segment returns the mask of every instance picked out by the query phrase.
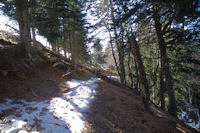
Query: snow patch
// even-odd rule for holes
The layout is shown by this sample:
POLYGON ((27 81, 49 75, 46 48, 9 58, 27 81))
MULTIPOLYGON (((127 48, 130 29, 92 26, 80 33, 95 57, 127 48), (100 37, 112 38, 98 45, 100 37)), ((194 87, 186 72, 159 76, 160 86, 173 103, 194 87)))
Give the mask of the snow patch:
POLYGON ((189 125, 198 129, 200 129, 200 114, 198 110, 198 109, 193 108, 193 107, 188 106, 188 111, 187 112, 182 110, 180 115, 178 115, 178 117, 179 119, 184 121, 189 124, 189 125))
POLYGON ((91 80, 82 81, 78 80, 74 80, 68 81, 71 91, 62 95, 61 97, 54 97, 49 100, 45 100, 40 102, 28 102, 24 100, 14 101, 9 99, 5 99, 7 103, 0 103, 0 117, 1 115, 0 124, 0 132, 5 133, 29 133, 27 132, 34 133, 40 133, 38 132, 44 133, 48 132, 57 133, 80 133, 83 129, 89 107, 89 103, 91 102, 94 97, 95 93, 95 88, 96 90, 98 84, 94 83, 100 79, 94 78, 89 79, 91 80), (5 113, 5 118, 4 116, 5 113))
POLYGON ((121 77, 117 76, 110 76, 110 78, 119 79, 121 77))

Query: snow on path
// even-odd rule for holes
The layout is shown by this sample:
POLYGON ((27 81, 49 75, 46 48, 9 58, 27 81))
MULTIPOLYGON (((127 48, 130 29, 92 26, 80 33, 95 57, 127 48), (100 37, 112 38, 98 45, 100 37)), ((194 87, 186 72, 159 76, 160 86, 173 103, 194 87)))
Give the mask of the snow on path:
POLYGON ((92 100, 95 94, 95 90, 98 84, 94 83, 100 79, 94 78, 89 79, 91 80, 82 81, 78 80, 74 80, 68 81, 70 88, 72 88, 70 92, 64 94, 60 97, 56 97, 46 100, 39 102, 28 102, 23 100, 15 101, 9 99, 5 99, 7 103, 0 103, 0 133, 26 133, 28 132, 35 133, 41 132, 42 133, 80 133, 84 126, 84 122, 87 115, 87 112, 89 108, 89 104, 92 100), (3 114, 9 114, 3 119, 3 114))

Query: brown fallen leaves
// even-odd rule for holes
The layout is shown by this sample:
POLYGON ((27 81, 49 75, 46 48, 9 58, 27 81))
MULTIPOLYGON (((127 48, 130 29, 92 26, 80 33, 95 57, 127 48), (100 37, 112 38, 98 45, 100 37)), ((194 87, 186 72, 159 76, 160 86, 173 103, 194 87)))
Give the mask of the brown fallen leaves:
POLYGON ((25 109, 28 114, 33 113, 31 112, 35 111, 39 109, 37 107, 33 108, 34 107, 28 107, 25 109))
POLYGON ((47 108, 42 108, 42 112, 41 110, 40 115, 41 116, 45 115, 48 110, 47 108))
POLYGON ((1 123, 0 124, 7 124, 12 122, 12 121, 6 118, 3 118, 1 123))
POLYGON ((36 126, 37 131, 40 131, 45 129, 45 128, 41 126, 42 120, 36 118, 32 119, 34 120, 34 123, 32 124, 35 128, 36 126))
POLYGON ((10 114, 14 114, 15 116, 17 108, 15 107, 13 108, 7 109, 2 111, 0 114, 0 119, 10 115, 10 114))

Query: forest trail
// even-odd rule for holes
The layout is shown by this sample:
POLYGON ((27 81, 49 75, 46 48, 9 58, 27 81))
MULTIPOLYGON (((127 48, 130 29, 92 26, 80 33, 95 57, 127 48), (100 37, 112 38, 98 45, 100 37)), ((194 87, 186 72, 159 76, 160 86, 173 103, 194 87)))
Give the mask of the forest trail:
POLYGON ((89 71, 79 68, 75 68, 62 60, 43 51, 39 51, 42 58, 38 60, 39 56, 33 57, 38 59, 35 64, 34 71, 29 71, 25 72, 21 70, 14 72, 9 72, 6 76, 0 75, 0 132, 4 133, 23 133, 30 132, 35 133, 40 132, 67 133, 76 133, 80 132, 85 133, 160 133, 158 132, 167 133, 174 133, 178 132, 187 133, 194 133, 198 131, 175 118, 151 104, 151 113, 145 111, 142 101, 141 95, 139 95, 132 90, 121 87, 117 87, 118 85, 110 84, 115 82, 110 82, 106 80, 100 79, 89 71))
POLYGON ((96 91, 96 95, 94 101, 90 107, 89 116, 87 123, 88 132, 97 133, 178 133, 194 133, 198 132, 189 126, 184 124, 184 122, 177 119, 173 117, 166 112, 163 111, 152 104, 151 105, 151 113, 146 112, 144 108, 142 103, 142 99, 140 95, 136 95, 133 91, 127 89, 123 89, 120 87, 115 86, 102 80, 97 81, 98 85, 96 91))
POLYGON ((0 132, 12 133, 33 132, 64 132, 75 133, 77 132, 88 133, 193 133, 200 132, 200 45, 199 41, 200 37, 200 16, 200 4, 199 0, 186 0, 183 2, 180 0, 148 0, 143 1, 139 0, 95 0, 91 1, 83 0, 0 0, 0 114, 0 132))
POLYGON ((25 133, 28 132, 35 133, 40 132, 47 133, 45 132, 62 133, 79 133, 83 130, 84 126, 84 121, 86 120, 86 116, 89 108, 89 104, 92 100, 95 94, 95 89, 98 85, 94 83, 99 79, 95 78, 92 78, 88 80, 75 80, 73 79, 67 82, 69 86, 70 92, 64 92, 59 96, 49 98, 38 101, 14 100, 8 99, 4 99, 0 104, 1 119, 0 122, 0 131, 3 133, 11 133, 9 132, 16 133, 21 132, 25 133))
MULTIPOLYGON (((18 87, 23 84, 30 87, 29 80, 31 81, 40 82, 40 91, 37 91, 38 97, 31 95, 31 91, 24 90, 25 95, 18 96, 11 95, 9 99, 1 95, 0 112, 0 131, 3 133, 28 132, 35 133, 39 132, 68 133, 90 132, 101 133, 126 133, 130 132, 137 133, 139 132, 144 133, 154 133, 159 132, 168 133, 183 132, 192 133, 196 131, 179 120, 164 112, 152 105, 152 113, 149 113, 144 110, 140 94, 136 95, 133 91, 121 88, 97 78, 93 78, 94 75, 81 71, 79 76, 72 74, 70 78, 62 78, 62 81, 56 82, 56 78, 61 77, 64 73, 57 69, 49 66, 47 64, 43 64, 36 70, 40 71, 33 76, 23 79, 15 79, 15 82, 10 79, 4 79, 4 83, 7 82, 7 84, 14 83, 18 87), (44 77, 52 80, 44 82, 44 77), (45 97, 42 95, 47 94, 49 90, 49 96, 45 97), (58 84, 62 84, 66 81, 65 87, 58 84), (40 79, 38 74, 40 74, 42 73, 40 79), (56 91, 54 90, 56 85, 57 87, 56 91), (45 87, 51 87, 48 89, 45 87), (43 79, 43 81, 39 80, 43 79)), ((5 83, 3 87, 7 87, 5 83)), ((9 89, 9 87, 5 89, 9 89)))

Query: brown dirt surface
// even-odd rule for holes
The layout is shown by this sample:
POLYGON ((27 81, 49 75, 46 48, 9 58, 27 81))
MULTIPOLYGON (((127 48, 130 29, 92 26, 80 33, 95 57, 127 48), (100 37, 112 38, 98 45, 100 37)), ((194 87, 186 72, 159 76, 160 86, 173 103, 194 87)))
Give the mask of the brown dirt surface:
POLYGON ((9 75, 5 76, 4 76, 0 74, 0 102, 4 98, 19 99, 23 98, 27 100, 41 100, 47 98, 49 98, 53 96, 62 94, 63 91, 69 91, 69 88, 66 82, 72 78, 79 79, 85 79, 85 80, 89 79, 90 75, 82 71, 74 71, 65 77, 62 76, 66 73, 65 72, 59 69, 52 67, 51 63, 44 62, 40 62, 40 63, 36 65, 33 72, 30 72, 26 73, 18 71, 18 72, 9 73, 9 75))
POLYGON ((123 89, 110 84, 103 81, 100 81, 97 89, 97 93, 93 103, 91 105, 90 110, 88 113, 88 120, 86 125, 87 129, 86 128, 85 132, 100 133, 180 133, 195 133, 199 131, 197 131, 176 118, 173 117, 166 113, 167 112, 162 111, 153 105, 151 107, 152 113, 145 112, 140 95, 135 95, 132 90, 123 89))
MULTIPOLYGON (((164 133, 174 133, 178 132, 193 133, 197 132, 196 130, 186 125, 181 121, 173 117, 154 106, 151 107, 152 111, 151 113, 147 113, 144 109, 140 95, 137 95, 131 90, 120 88, 101 80, 98 83, 97 93, 95 97, 94 102, 90 106, 90 110, 85 114, 88 114, 88 118, 85 131, 83 132, 100 133, 164 133)), ((65 83, 72 78, 80 80, 87 80, 94 75, 86 73, 82 70, 73 70, 65 77, 62 76, 67 73, 51 66, 52 64, 45 62, 41 62, 34 68, 34 72, 30 72, 26 74, 22 72, 12 73, 5 77, 0 75, 0 102, 3 102, 3 98, 9 98, 14 99, 23 98, 27 100, 42 100, 46 98, 50 98, 51 96, 60 95, 64 91, 69 91, 69 86, 65 83), (38 96, 33 95, 32 89, 38 96)), ((35 108, 27 108, 27 110, 31 112, 35 108)))
POLYGON ((58 93, 60 89, 67 89, 67 85, 65 83, 64 79, 60 78, 63 72, 57 69, 52 67, 51 65, 47 63, 41 62, 42 63, 38 65, 34 68, 34 72, 25 73, 20 71, 13 73, 9 73, 9 75, 5 76, 7 77, 0 75, 0 97, 2 98, 6 97, 7 98, 24 98, 28 100, 29 99, 35 97, 34 95, 41 97, 47 97, 52 95, 58 93))

